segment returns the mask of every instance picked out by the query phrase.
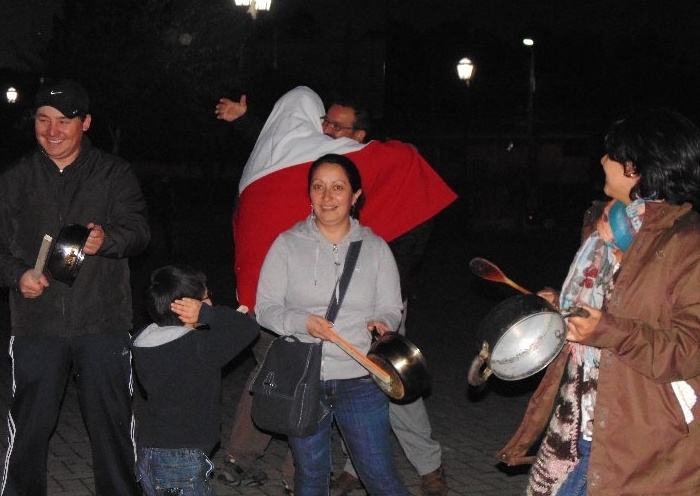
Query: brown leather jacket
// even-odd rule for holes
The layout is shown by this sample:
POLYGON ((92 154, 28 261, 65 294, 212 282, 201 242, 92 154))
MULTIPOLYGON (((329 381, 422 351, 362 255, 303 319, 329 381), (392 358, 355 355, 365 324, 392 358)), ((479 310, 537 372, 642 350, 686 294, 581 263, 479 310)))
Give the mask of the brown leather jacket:
MULTIPOLYGON (((595 428, 588 475, 588 495, 593 496, 658 495, 688 496, 700 494, 700 405, 697 398, 700 393, 700 216, 687 204, 680 206, 649 202, 646 206, 644 223, 625 255, 612 295, 593 334, 586 343, 602 348, 595 414, 595 428), (686 400, 694 406, 686 416, 670 383, 683 380, 688 386, 686 400)), ((518 432, 496 456, 509 465, 532 463, 534 457, 527 456, 527 451, 537 440, 547 425, 556 397, 567 356, 564 352, 550 365, 530 402, 518 432)))

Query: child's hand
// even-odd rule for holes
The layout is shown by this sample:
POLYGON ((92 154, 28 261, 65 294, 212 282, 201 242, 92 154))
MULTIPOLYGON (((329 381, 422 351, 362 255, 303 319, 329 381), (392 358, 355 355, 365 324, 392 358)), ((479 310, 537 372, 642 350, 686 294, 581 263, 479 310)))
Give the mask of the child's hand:
POLYGON ((171 304, 171 309, 180 319, 185 324, 193 325, 198 322, 199 312, 202 305, 202 301, 192 298, 175 299, 171 304))

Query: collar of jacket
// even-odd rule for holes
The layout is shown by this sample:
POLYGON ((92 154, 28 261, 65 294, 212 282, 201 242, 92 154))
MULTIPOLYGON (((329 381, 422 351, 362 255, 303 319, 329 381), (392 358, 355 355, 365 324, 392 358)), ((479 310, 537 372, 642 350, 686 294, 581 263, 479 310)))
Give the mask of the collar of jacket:
POLYGON ((684 203, 680 205, 676 205, 670 204, 664 201, 646 201, 645 208, 644 221, 642 227, 649 226, 656 230, 665 230, 671 228, 678 219, 692 211, 692 205, 689 203, 684 203))

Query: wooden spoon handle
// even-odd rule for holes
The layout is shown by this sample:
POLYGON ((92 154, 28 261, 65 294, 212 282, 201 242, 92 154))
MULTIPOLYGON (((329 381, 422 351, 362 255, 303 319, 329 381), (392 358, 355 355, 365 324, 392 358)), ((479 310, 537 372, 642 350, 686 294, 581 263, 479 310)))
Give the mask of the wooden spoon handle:
POLYGON ((52 242, 52 237, 46 233, 43 238, 39 253, 36 261, 34 269, 33 278, 37 280, 42 276, 46 262, 52 242))
POLYGON ((506 277, 505 276, 502 282, 503 282, 508 285, 515 289, 524 294, 532 294, 532 292, 524 288, 510 279, 506 277))
POLYGON ((486 280, 503 283, 508 285, 524 294, 531 294, 533 293, 508 278, 498 266, 486 259, 477 257, 470 261, 469 265, 474 274, 486 280))
POLYGON ((374 362, 372 361, 353 345, 339 335, 335 332, 333 332, 333 342, 361 365, 369 372, 385 384, 389 384, 391 381, 391 376, 374 362))

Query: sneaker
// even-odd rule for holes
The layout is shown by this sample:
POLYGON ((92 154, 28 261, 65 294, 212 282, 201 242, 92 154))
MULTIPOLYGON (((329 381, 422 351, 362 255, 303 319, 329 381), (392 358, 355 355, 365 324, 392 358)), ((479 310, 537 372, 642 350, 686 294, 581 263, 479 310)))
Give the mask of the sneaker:
POLYGON ((218 480, 227 485, 233 487, 249 487, 262 486, 267 478, 267 474, 262 470, 255 468, 247 468, 240 465, 231 459, 226 459, 223 472, 217 475, 218 480))
POLYGON ((448 490, 444 476, 444 470, 442 466, 436 470, 422 476, 421 493, 424 496, 446 496, 448 491, 448 490))
POLYGON ((331 478, 330 485, 330 489, 339 490, 338 496, 347 496, 351 491, 363 489, 363 486, 359 479, 346 471, 343 471, 336 477, 331 478))

